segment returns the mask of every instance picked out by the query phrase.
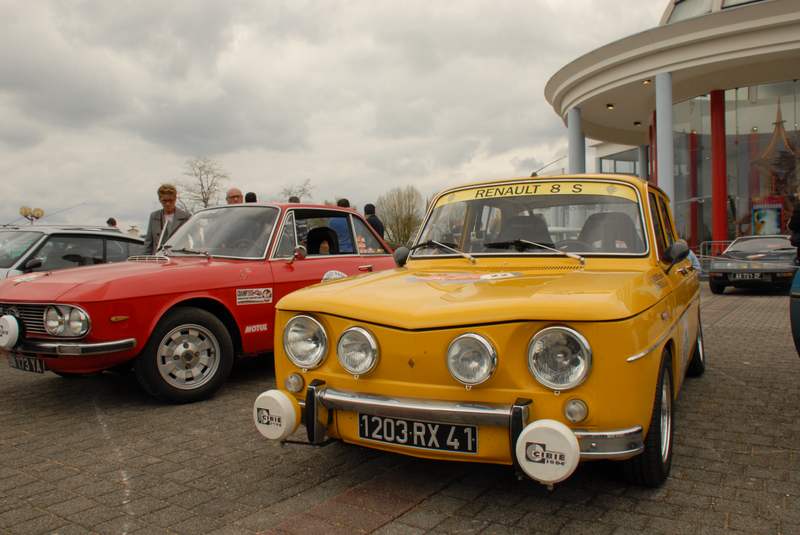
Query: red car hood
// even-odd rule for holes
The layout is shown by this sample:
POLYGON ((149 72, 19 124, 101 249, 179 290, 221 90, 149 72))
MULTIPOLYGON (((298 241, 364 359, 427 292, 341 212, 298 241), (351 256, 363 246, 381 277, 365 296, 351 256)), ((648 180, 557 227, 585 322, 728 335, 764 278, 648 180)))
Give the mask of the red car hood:
POLYGON ((211 289, 239 284, 258 274, 259 283, 271 280, 268 266, 263 262, 200 258, 196 257, 178 258, 172 257, 168 263, 124 262, 17 276, 0 282, 0 302, 90 302, 211 289))

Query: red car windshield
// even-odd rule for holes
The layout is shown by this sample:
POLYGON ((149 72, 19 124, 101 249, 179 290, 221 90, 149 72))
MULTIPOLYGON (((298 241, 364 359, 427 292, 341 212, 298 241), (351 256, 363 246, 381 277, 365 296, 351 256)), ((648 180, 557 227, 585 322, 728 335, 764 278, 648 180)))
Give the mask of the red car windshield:
POLYGON ((274 207, 262 206, 234 205, 215 208, 202 211, 195 214, 169 239, 165 247, 172 254, 194 254, 198 253, 224 257, 241 258, 263 258, 278 214, 278 209, 274 207))

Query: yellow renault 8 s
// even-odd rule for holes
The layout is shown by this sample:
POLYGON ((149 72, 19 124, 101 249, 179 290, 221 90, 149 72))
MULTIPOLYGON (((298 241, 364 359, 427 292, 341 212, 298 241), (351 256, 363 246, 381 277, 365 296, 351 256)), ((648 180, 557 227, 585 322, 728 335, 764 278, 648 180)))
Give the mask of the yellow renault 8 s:
POLYGON ((292 293, 278 303, 275 350, 276 389, 263 392, 255 401, 253 415, 257 429, 270 440, 286 440, 303 422, 311 444, 334 438, 368 447, 425 458, 507 464, 548 486, 570 477, 580 461, 599 459, 622 460, 626 473, 633 483, 656 487, 668 477, 672 456, 674 403, 685 375, 702 375, 705 365, 699 310, 699 285, 685 241, 677 239, 667 196, 656 187, 633 177, 606 174, 513 179, 448 189, 434 198, 414 246, 395 251, 397 269, 324 283, 292 293))

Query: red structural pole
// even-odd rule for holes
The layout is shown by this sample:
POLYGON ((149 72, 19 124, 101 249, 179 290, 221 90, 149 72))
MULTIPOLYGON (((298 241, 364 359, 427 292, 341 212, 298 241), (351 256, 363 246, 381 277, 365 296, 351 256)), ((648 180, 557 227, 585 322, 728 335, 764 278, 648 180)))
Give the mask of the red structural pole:
POLYGON ((698 204, 697 200, 698 190, 698 148, 697 135, 695 131, 691 131, 688 135, 689 157, 690 187, 690 197, 691 199, 689 207, 690 213, 690 223, 689 244, 692 249, 696 250, 698 245, 698 204))
MULTIPOLYGON (((712 239, 717 242, 728 240, 727 195, 726 144, 725 121, 725 103, 723 90, 715 90, 710 92, 711 124, 712 190, 712 239)), ((718 247, 714 247, 717 253, 718 247)))

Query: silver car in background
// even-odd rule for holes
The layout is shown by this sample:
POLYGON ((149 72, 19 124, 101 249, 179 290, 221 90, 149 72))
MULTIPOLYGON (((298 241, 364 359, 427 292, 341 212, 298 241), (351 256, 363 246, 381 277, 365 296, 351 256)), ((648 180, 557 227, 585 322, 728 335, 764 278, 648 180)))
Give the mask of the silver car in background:
POLYGON ((708 272, 710 290, 716 294, 722 294, 726 287, 758 288, 787 290, 790 286, 797 267, 794 262, 798 249, 792 246, 787 235, 764 235, 762 236, 748 236, 737 238, 718 256, 712 258, 708 272))
POLYGON ((118 229, 108 227, 56 225, 22 225, 20 226, 0 226, 0 279, 25 273, 63 269, 73 267, 123 261, 130 256, 141 254, 143 250, 143 239, 124 234, 118 229))

